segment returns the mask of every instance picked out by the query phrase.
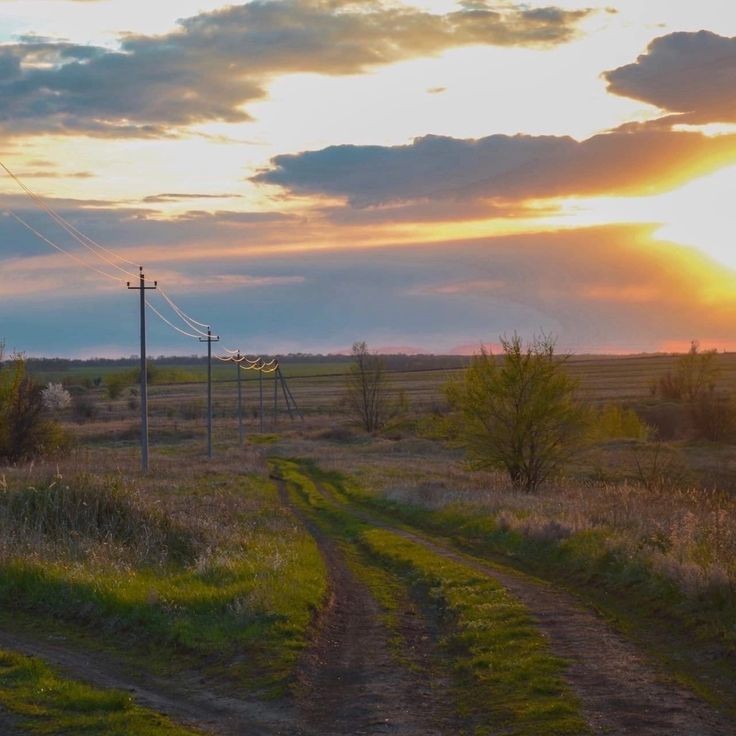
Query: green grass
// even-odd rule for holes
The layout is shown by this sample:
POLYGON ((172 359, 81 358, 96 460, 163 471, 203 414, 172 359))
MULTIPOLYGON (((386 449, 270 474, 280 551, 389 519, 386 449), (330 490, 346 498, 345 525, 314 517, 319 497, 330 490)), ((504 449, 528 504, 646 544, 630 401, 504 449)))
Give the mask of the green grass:
MULTIPOLYGON (((457 562, 446 559, 392 532, 362 523, 342 507, 328 502, 315 486, 315 477, 324 483, 328 477, 311 464, 280 460, 272 462, 300 496, 303 504, 333 532, 340 530, 387 570, 399 573, 427 597, 443 621, 444 647, 456 685, 454 692, 462 714, 476 723, 475 734, 503 733, 512 736, 583 734, 588 732, 575 697, 562 680, 564 662, 552 654, 525 606, 496 582, 457 562)), ((384 605, 390 620, 393 595, 380 576, 372 582, 376 590, 383 591, 384 605)), ((340 493, 333 483, 330 491, 340 493)))
MULTIPOLYGON (((211 477, 208 481, 215 486, 234 482, 217 501, 231 517, 227 540, 217 540, 217 528, 212 532, 214 548, 206 549, 188 564, 124 564, 111 560, 71 559, 64 554, 39 560, 31 551, 0 559, 0 606, 26 616, 56 620, 116 643, 123 650, 131 646, 142 654, 156 650, 167 663, 172 655, 224 662, 245 650, 250 655, 229 669, 229 674, 250 685, 277 694, 287 686, 299 653, 304 646, 314 610, 320 605, 326 590, 326 572, 313 539, 296 525, 280 504, 273 484, 258 477, 241 478, 233 482, 211 477), (248 494, 246 507, 240 511, 232 494, 248 494)), ((197 508, 206 508, 208 497, 197 508)))
POLYGON ((201 732, 175 725, 166 717, 137 705, 127 693, 115 690, 100 690, 78 682, 62 678, 39 659, 0 650, 0 705, 17 718, 19 728, 34 734, 86 734, 90 736, 127 736, 132 733, 138 736, 193 736, 201 732))

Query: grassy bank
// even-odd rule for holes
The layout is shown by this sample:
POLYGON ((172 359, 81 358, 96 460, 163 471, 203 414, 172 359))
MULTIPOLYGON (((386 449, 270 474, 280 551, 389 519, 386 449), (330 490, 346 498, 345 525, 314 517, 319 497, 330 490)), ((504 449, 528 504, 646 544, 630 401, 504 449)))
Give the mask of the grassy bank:
POLYGON ((180 461, 153 479, 128 479, 107 475, 58 475, 52 478, 8 477, 0 500, 0 602, 5 610, 58 621, 111 642, 123 651, 132 645, 139 654, 159 651, 163 662, 178 654, 210 663, 228 663, 237 651, 249 653, 227 668, 230 675, 253 685, 277 691, 287 682, 305 640, 314 609, 320 605, 325 592, 325 570, 314 542, 281 507, 274 486, 259 472, 212 466, 202 469, 180 461))
POLYGON ((136 705, 127 693, 115 690, 100 690, 81 683, 63 678, 38 659, 0 650, 0 705, 13 716, 18 728, 33 734, 87 734, 91 736, 126 736, 133 733, 137 736, 196 736, 199 732, 173 724, 168 718, 136 705))

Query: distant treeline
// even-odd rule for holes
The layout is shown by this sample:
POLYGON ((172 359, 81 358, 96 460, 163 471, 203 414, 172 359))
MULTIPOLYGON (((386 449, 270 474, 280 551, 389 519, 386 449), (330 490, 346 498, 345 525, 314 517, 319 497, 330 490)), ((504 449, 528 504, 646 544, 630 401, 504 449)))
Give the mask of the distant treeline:
MULTIPOLYGON (((79 359, 53 358, 27 358, 27 368, 32 373, 63 373, 85 368, 133 368, 138 366, 140 360, 136 355, 125 358, 101 358, 79 359)), ((419 355, 391 354, 383 356, 386 368, 394 371, 409 370, 448 369, 463 367, 467 365, 469 358, 465 356, 445 355, 419 355)), ((266 355, 262 356, 267 362, 275 357, 285 364, 290 363, 308 364, 341 363, 348 365, 352 360, 351 355, 337 354, 319 354, 292 353, 284 355, 266 355)), ((206 365, 206 356, 198 355, 186 356, 160 356, 149 359, 149 363, 159 366, 187 366, 206 365)))

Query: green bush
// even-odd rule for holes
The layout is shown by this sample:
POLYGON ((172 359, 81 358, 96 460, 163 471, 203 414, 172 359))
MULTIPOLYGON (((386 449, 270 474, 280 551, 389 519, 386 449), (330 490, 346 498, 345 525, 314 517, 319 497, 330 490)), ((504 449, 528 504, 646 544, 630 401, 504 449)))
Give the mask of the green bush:
MULTIPOLYGON (((21 355, 15 355, 10 366, 5 366, 0 372, 0 460, 11 462, 29 459, 39 455, 59 449, 66 441, 64 435, 59 426, 45 417, 42 389, 28 374, 25 361, 21 355)), ((0 343, 0 361, 2 357, 2 347, 0 343)))
POLYGON ((603 441, 615 439, 632 439, 645 440, 649 438, 652 428, 640 418, 635 410, 616 404, 607 404, 591 410, 591 438, 595 441, 603 441))

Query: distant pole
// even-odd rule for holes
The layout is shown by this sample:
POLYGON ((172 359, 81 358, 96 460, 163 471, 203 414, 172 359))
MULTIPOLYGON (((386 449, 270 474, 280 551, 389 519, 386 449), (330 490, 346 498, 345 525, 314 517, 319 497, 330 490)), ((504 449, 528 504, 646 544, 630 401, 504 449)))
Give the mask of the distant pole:
POLYGON ((127 288, 131 290, 139 290, 140 294, 140 378, 141 422, 141 466, 143 472, 147 472, 149 464, 148 414, 146 339, 145 289, 156 289, 157 281, 151 286, 146 286, 143 266, 139 266, 139 286, 131 286, 130 282, 127 282, 127 288))
POLYGON ((212 417, 213 413, 212 406, 212 369, 211 350, 212 342, 219 342, 219 337, 211 335, 211 328, 208 327, 207 333, 207 337, 200 337, 199 342, 207 342, 208 348, 207 371, 207 394, 208 398, 207 417, 208 439, 208 458, 212 459, 212 417))
POLYGON ((277 411, 278 389, 278 383, 277 376, 278 366, 273 372, 273 386, 274 390, 273 395, 273 425, 275 429, 277 425, 277 411))
POLYGON ((263 433, 263 418, 264 406, 263 383, 263 373, 262 369, 259 369, 259 383, 260 405, 259 413, 260 425, 260 432, 263 433))
POLYGON ((286 380, 282 374, 281 376, 282 386, 286 391, 291 401, 295 411, 299 414, 300 419, 303 421, 304 417, 301 411, 298 407, 296 402, 286 380))
POLYGON ((280 367, 277 367, 276 375, 281 384, 282 392, 284 397, 284 401, 291 420, 293 420, 293 415, 288 395, 286 391, 284 380, 280 367))
POLYGON ((244 441, 243 413, 242 402, 242 398, 241 377, 242 371, 240 363, 241 361, 241 355, 238 349, 236 366, 237 376, 238 407, 238 416, 239 434, 240 444, 243 445, 244 441))

